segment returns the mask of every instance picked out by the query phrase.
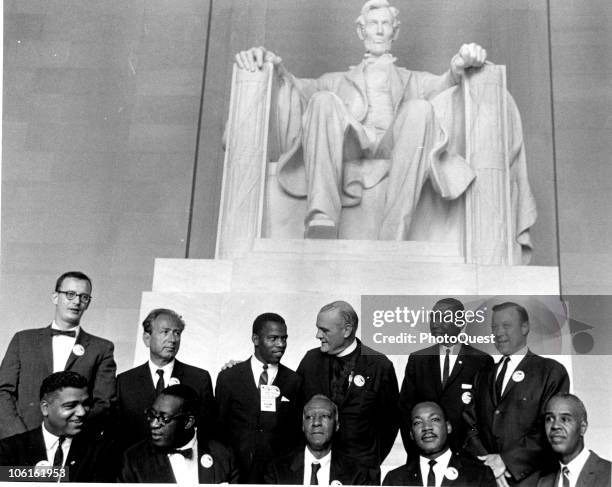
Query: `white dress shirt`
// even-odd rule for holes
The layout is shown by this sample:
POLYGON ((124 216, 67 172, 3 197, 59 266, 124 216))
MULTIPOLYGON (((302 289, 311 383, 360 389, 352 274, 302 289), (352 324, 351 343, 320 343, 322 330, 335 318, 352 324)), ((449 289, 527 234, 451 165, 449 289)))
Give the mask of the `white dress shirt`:
MULTIPOLYGON (((261 375, 263 371, 263 363, 261 362, 253 355, 250 360, 251 367, 256 387, 259 387, 259 380, 261 375)), ((278 372, 278 364, 268 364, 267 372, 268 378, 267 385, 272 385, 278 372)))
POLYGON ((461 345, 453 345, 451 346, 439 345, 440 372, 440 381, 443 382, 443 376, 444 364, 447 348, 449 351, 449 378, 452 373, 453 368, 457 360, 457 356, 460 350, 461 345))
POLYGON ((357 340, 355 339, 348 347, 336 355, 337 357, 341 357, 346 356, 353 352, 357 347, 357 340))
POLYGON ((305 447, 304 460, 304 466, 303 485, 310 485, 310 479, 312 470, 311 465, 313 463, 319 463, 321 466, 317 473, 318 485, 329 485, 331 478, 330 480, 331 450, 327 455, 317 460, 307 447, 305 447))
MULTIPOLYGON (((42 431, 46 450, 47 460, 52 467, 54 459, 56 453, 59 441, 59 437, 49 432, 45 427, 44 422, 42 426, 42 431)), ((63 457, 63 461, 62 466, 65 466, 66 461, 68 457, 69 452, 72 440, 72 437, 66 437, 62 445, 63 457)))
POLYGON ((156 387, 158 382, 159 376, 156 371, 160 369, 164 371, 163 377, 164 381, 164 388, 168 387, 170 379, 172 376, 175 361, 174 358, 171 362, 162 367, 156 366, 150 359, 148 362, 151 375, 154 387, 156 387))
POLYGON ((587 461, 590 454, 590 450, 583 448, 581 452, 571 461, 567 465, 560 462, 559 470, 559 476, 558 487, 563 487, 563 477, 562 470, 564 466, 568 466, 567 467, 569 471, 568 476, 570 487, 575 487, 579 476, 584 466, 587 461))
MULTIPOLYGON (((435 459, 436 463, 433 468, 435 479, 435 487, 441 487, 442 482, 446 473, 447 467, 452 455, 450 448, 446 448, 448 449, 441 455, 435 459)), ((419 458, 420 468, 423 485, 423 487, 427 487, 427 480, 430 467, 429 463, 430 459, 420 456, 419 458)))
POLYGON ((197 436, 195 432, 193 437, 187 444, 175 449, 180 450, 192 449, 192 458, 190 459, 185 458, 182 454, 176 453, 167 454, 177 483, 177 484, 182 486, 193 485, 197 485, 199 482, 198 467, 198 453, 197 436))
POLYGON ((56 335, 52 337, 53 372, 64 371, 66 364, 75 344, 80 328, 78 325, 68 330, 63 330, 53 321, 50 328, 65 331, 75 331, 75 337, 73 337, 62 335, 56 335))
MULTIPOLYGON (((528 351, 528 347, 524 347, 513 354, 508 356, 509 360, 506 371, 504 379, 502 385, 502 396, 509 381, 521 362, 524 358, 528 351)), ((496 361, 497 365, 496 378, 497 378, 500 372, 502 367, 499 362, 503 357, 502 355, 496 355, 496 361)))

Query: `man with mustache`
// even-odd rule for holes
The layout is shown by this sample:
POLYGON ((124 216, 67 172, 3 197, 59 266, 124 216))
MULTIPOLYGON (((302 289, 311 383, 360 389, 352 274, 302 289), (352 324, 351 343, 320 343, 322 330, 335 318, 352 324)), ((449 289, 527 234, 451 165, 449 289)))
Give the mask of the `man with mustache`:
MULTIPOLYGON (((106 437, 95 431, 85 431, 87 416, 90 410, 90 397, 87 390, 87 379, 79 374, 71 371, 61 371, 52 374, 44 379, 40 387, 40 397, 39 406, 43 418, 42 425, 23 433, 0 440, 0 466, 38 466, 42 469, 51 468, 67 468, 67 475, 58 478, 63 481, 88 482, 113 482, 116 476, 115 467, 117 460, 112 443, 106 437)), ((31 478, 32 481, 43 479, 31 478)))
POLYGON ((610 487, 612 476, 611 470, 612 464, 608 461, 601 458, 593 452, 586 449, 584 445, 584 438, 588 425, 585 406, 579 398, 571 394, 559 394, 551 398, 545 406, 544 425, 547 439, 559 462, 555 470, 539 480, 538 487, 610 487))
POLYGON ((264 313, 255 318, 252 328, 252 341, 255 351, 249 359, 219 372, 216 385, 216 394, 219 412, 218 438, 233 449, 237 458, 241 483, 262 483, 265 469, 270 460, 293 449, 299 440, 299 414, 298 397, 301 381, 299 376, 293 371, 280 363, 287 346, 287 328, 284 318, 275 313, 264 313))
POLYGON ((410 415, 411 426, 410 435, 417 448, 418 455, 408 459, 408 463, 389 472, 385 477, 382 485, 415 486, 425 487, 446 486, 476 487, 495 486, 495 481, 491 473, 485 468, 469 459, 457 455, 450 449, 448 436, 452 431, 452 425, 447 419, 441 406, 434 402, 421 402, 414 406, 410 415))
POLYGON ((210 434, 214 429, 216 407, 215 405, 210 374, 206 370, 183 363, 175 358, 180 348, 182 334, 185 328, 185 323, 181 316, 171 309, 158 308, 151 311, 143 322, 143 341, 149 349, 149 362, 118 375, 117 381, 119 425, 119 434, 125 448, 149 436, 149 426, 142 412, 149 407, 162 390, 171 385, 182 384, 188 385, 196 392, 198 399, 198 414, 199 428, 210 434))
POLYGON ((149 426, 149 437, 133 445, 124 454, 119 481, 127 483, 172 483, 184 486, 221 483, 237 483, 238 473, 232 452, 217 441, 211 440, 206 432, 197 428, 197 417, 200 412, 200 407, 197 395, 193 389, 183 384, 167 387, 157 397, 150 408, 144 414, 149 426))
POLYGON ((323 395, 314 395, 303 408, 302 427, 306 444, 304 448, 274 462, 268 467, 265 477, 265 484, 309 485, 379 485, 374 475, 356 460, 345 456, 332 448, 332 440, 339 427, 337 406, 327 397, 323 395))
POLYGON ((515 485, 534 487, 537 483, 541 472, 554 467, 555 461, 544 433, 543 417, 545 404, 553 395, 569 392, 569 377, 563 365, 556 361, 533 354, 527 347, 527 337, 529 333, 529 318, 526 309, 515 302, 505 302, 493 307, 492 328, 496 347, 502 356, 498 363, 484 368, 478 373, 475 382, 473 399, 463 413, 468 425, 467 437, 464 450, 481 461, 491 469, 500 486, 515 485))
MULTIPOLYGON (((457 451, 461 448, 465 439, 465 427, 462 416, 464 407, 472 398, 475 374, 485 366, 494 364, 492 358, 487 354, 467 344, 452 343, 444 343, 410 353, 400 393, 401 431, 404 446, 409 453, 415 447, 411 439, 411 421, 410 412, 415 404, 424 401, 434 401, 443 407, 452 426, 452 432, 449 437, 450 446, 457 451)), ((453 338, 463 331, 466 322, 461 320, 465 315, 464 304, 453 298, 444 298, 434 304, 430 318, 430 332, 433 337, 453 338)))
POLYGON ((91 279, 82 272, 72 271, 63 274, 57 279, 51 299, 55 307, 54 320, 45 328, 24 330, 15 334, 8 347, 0 368, 0 438, 11 436, 38 427, 42 420, 38 394, 43 379, 54 372, 68 370, 76 372, 85 377, 92 404, 89 419, 90 425, 95 422, 100 428, 107 416, 116 394, 115 375, 114 346, 112 342, 88 333, 81 326, 81 319, 93 299, 91 279))

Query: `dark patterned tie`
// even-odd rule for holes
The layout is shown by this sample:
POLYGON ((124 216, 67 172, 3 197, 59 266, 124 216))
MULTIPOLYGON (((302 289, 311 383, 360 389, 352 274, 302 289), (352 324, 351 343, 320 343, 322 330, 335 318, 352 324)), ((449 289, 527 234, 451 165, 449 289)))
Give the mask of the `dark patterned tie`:
POLYGON ((261 388, 262 385, 267 385, 268 383, 268 375, 267 371, 268 367, 268 364, 264 364, 263 366, 263 370, 259 378, 259 387, 261 388))
POLYGON ((446 349, 443 367, 442 388, 444 389, 448 380, 449 376, 449 367, 450 369, 449 358, 450 350, 446 349))
POLYGON ((429 463, 430 468, 429 469, 427 480, 427 487, 435 487, 436 483, 436 480, 434 470, 434 466, 437 462, 434 460, 430 460, 429 463))
POLYGON ((497 401, 501 401, 503 383, 505 375, 507 370, 507 366, 509 361, 509 356, 504 356, 501 360, 501 370, 497 377, 495 384, 495 392, 497 401))
POLYGON ((62 446, 66 438, 65 436, 60 436, 58 440, 58 445, 54 456, 53 463, 53 467, 62 467, 64 462, 64 456, 62 446))
POLYGON ((569 470, 567 466, 563 466, 562 471, 562 487, 570 487, 569 472, 569 470))
POLYGON ((317 474, 321 467, 320 463, 312 463, 311 466, 311 470, 310 485, 319 485, 318 482, 317 474))
POLYGON ((160 395, 164 388, 164 373, 163 369, 158 369, 156 372, 159 377, 157 381, 156 388, 155 393, 156 391, 156 396, 160 395))

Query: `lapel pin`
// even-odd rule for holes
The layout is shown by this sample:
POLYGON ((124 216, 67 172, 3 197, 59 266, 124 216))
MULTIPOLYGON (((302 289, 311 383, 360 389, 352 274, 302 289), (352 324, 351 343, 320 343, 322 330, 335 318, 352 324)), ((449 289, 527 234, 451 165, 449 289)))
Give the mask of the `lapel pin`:
POLYGON ((179 385, 180 385, 180 381, 179 379, 175 377, 171 377, 168 384, 170 385, 168 386, 179 385))
POLYGON ((334 487, 341 486, 343 485, 340 481, 336 480, 332 480, 330 484, 330 485, 334 487))
POLYGON ((80 356, 84 355, 85 351, 84 347, 80 344, 75 344, 72 349, 72 353, 76 356, 80 357, 80 356))
POLYGON ((200 461, 202 467, 207 468, 207 469, 212 467, 214 462, 212 456, 208 454, 203 454, 200 461))
POLYGON ((448 467, 445 472, 445 477, 446 477, 450 480, 456 480, 458 477, 458 472, 456 468, 452 467, 448 467))
POLYGON ((524 380, 525 376, 524 372, 520 370, 516 371, 515 371, 512 376, 512 380, 515 382, 521 382, 524 380))
POLYGON ((365 384, 365 380, 363 376, 358 374, 358 375, 355 376, 353 380, 354 384, 358 387, 363 387, 365 384))
POLYGON ((467 391, 462 394, 461 399, 464 404, 470 404, 471 400, 472 400, 472 396, 471 392, 467 391))

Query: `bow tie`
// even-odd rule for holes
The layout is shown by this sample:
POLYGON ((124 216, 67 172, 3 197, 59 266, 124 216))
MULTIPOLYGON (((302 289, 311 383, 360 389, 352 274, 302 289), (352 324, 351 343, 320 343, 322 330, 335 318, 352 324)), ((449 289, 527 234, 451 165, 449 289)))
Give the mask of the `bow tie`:
POLYGON ((193 449, 191 448, 187 448, 185 449, 173 449, 166 452, 169 454, 179 454, 183 456, 187 459, 192 459, 193 455, 193 449))
POLYGON ((74 330, 69 331, 67 330, 60 330, 52 328, 51 329, 51 337, 60 335, 72 337, 76 337, 76 331, 74 330))

